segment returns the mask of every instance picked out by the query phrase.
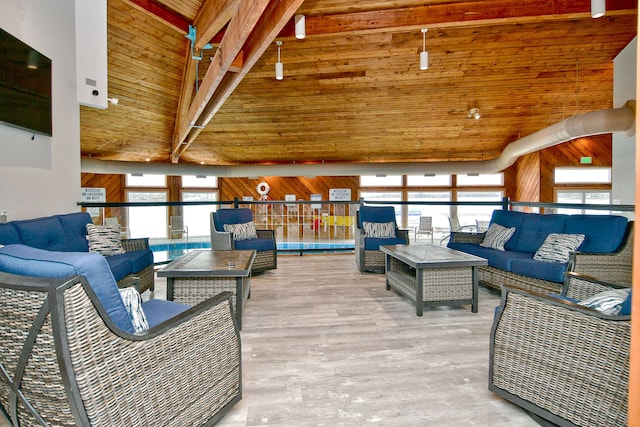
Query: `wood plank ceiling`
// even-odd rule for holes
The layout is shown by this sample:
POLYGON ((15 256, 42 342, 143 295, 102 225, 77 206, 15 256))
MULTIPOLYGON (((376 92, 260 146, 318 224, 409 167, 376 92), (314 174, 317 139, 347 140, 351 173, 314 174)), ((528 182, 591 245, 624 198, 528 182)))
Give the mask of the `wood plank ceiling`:
POLYGON ((390 162, 484 160, 496 157, 508 143, 576 114, 612 107, 613 59, 637 33, 637 2, 628 0, 610 2, 606 17, 590 19, 590 0, 426 0, 378 0, 354 2, 350 0, 244 1, 108 0, 108 42, 109 96, 120 99, 119 105, 103 110, 81 107, 81 156, 101 160, 218 165, 283 164, 306 162, 390 162), (187 31, 192 22, 214 31, 213 49, 203 50, 203 61, 192 61, 187 31), (297 12, 306 15, 307 36, 303 41, 293 38, 292 16, 297 12), (429 70, 419 70, 419 53, 422 49, 422 28, 428 28, 426 46, 429 53, 429 70), (276 40, 282 40, 281 59, 284 65, 284 80, 275 80, 276 40), (470 108, 480 108, 480 120, 467 117, 470 108), (194 95, 195 77, 197 73, 199 92, 194 95))

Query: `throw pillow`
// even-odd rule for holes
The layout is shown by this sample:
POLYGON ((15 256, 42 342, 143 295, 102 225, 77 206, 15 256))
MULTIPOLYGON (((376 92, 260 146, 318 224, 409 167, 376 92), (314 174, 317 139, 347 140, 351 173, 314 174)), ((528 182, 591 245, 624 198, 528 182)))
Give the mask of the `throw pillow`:
POLYGON ((585 239, 585 235, 581 234, 562 234, 550 233, 535 254, 533 258, 534 260, 559 263, 568 263, 571 252, 575 252, 585 239))
POLYGON ((512 227, 508 228, 496 223, 492 223, 486 232, 482 243, 480 243, 480 246, 495 249, 501 251, 505 251, 504 245, 508 242, 515 232, 516 228, 512 227))
POLYGON ((601 292, 579 302, 578 304, 598 310, 605 314, 617 315, 620 313, 623 304, 629 295, 630 291, 630 287, 629 289, 618 289, 601 292))
POLYGON ((396 238, 395 222, 378 223, 368 222, 363 222, 363 229, 366 237, 371 238, 396 238))
POLYGON ((121 235, 119 227, 107 226, 100 226, 92 224, 87 224, 86 226, 88 234, 87 237, 89 248, 89 252, 99 253, 105 256, 116 255, 125 253, 121 240, 121 235))
POLYGON ((129 287, 119 290, 123 301, 136 332, 143 332, 149 329, 149 326, 144 312, 142 308, 142 301, 139 293, 135 288, 129 287))
POLYGON ((224 224, 223 227, 225 232, 232 233, 234 240, 241 240, 256 239, 258 238, 256 229, 253 221, 250 221, 246 223, 232 224, 224 224))

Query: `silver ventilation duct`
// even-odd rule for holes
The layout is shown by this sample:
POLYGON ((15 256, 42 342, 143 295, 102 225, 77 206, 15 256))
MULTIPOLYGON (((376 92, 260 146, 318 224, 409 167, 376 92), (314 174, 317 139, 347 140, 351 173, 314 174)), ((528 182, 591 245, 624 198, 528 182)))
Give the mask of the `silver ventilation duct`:
POLYGON ((355 164, 351 163, 270 165, 205 166, 186 164, 166 164, 135 162, 104 161, 88 159, 81 159, 81 171, 87 173, 114 174, 139 173, 147 173, 171 175, 207 175, 223 177, 280 176, 349 176, 382 174, 397 175, 421 175, 427 173, 442 174, 495 173, 503 170, 514 164, 519 157, 581 137, 617 132, 622 132, 627 138, 635 134, 635 100, 626 102, 625 107, 596 111, 574 116, 511 143, 505 149, 499 157, 490 160, 422 163, 381 163, 355 164))

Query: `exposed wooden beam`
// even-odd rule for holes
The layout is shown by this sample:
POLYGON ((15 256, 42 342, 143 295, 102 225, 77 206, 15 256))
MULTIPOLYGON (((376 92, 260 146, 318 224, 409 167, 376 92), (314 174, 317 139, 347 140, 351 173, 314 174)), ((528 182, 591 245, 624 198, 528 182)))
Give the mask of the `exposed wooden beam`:
POLYGON ((210 42, 212 38, 224 28, 238 8, 239 0, 206 0, 199 11, 194 21, 194 25, 197 30, 195 45, 196 50, 200 50, 205 45, 210 42))
POLYGON ((185 55, 185 63, 183 72, 183 76, 175 123, 174 124, 174 131, 172 139, 172 153, 176 153, 181 143, 178 132, 178 130, 185 122, 190 104, 193 96, 196 76, 196 61, 192 60, 191 45, 187 43, 185 55))
MULTIPOLYGON (((185 136, 185 142, 179 146, 179 152, 173 155, 174 162, 184 152, 202 130, 220 108, 268 47, 300 6, 304 0, 283 0, 279 1, 270 1, 262 17, 254 28, 244 46, 245 59, 241 70, 237 73, 227 75, 221 82, 219 89, 214 96, 208 98, 207 103, 202 113, 198 115, 198 128, 191 128, 185 136)), ((232 30, 230 25, 228 31, 232 30)))
POLYGON ((183 17, 152 0, 125 0, 130 4, 137 9, 159 21, 169 26, 182 34, 188 34, 190 22, 183 17))

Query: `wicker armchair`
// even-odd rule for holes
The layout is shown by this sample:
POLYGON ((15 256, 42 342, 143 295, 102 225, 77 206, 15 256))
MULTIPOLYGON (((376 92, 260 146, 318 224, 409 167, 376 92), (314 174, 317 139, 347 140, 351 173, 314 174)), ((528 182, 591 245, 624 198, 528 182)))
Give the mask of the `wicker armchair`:
POLYGON ((211 246, 213 250, 256 250, 256 256, 252 268, 252 274, 258 273, 277 268, 277 248, 274 231, 267 229, 256 229, 258 239, 236 240, 233 238, 233 234, 224 230, 224 224, 239 224, 253 222, 253 212, 249 209, 240 208, 242 209, 220 209, 215 212, 211 212, 210 218, 211 246))
MULTIPOLYGON (((610 427, 627 425, 628 386, 631 320, 629 315, 613 316, 563 300, 514 288, 504 287, 502 291, 502 302, 495 319, 491 334, 489 377, 489 389, 537 416, 561 426, 610 427)), ((580 300, 608 289, 622 287, 572 273, 565 273, 563 295, 580 300)))
POLYGON ((241 367, 239 335, 230 310, 230 293, 226 292, 208 300, 142 333, 134 334, 124 333, 114 325, 83 276, 64 279, 35 278, 0 273, 0 285, 3 301, 0 307, 0 404, 13 425, 87 426, 91 425, 164 426, 213 425, 233 405, 241 399, 241 367))
POLYGON ((355 246, 356 263, 360 272, 365 272, 384 273, 385 269, 385 254, 379 250, 379 245, 409 244, 409 231, 406 229, 398 229, 395 218, 395 209, 391 206, 362 206, 356 213, 355 246), (395 228, 396 233, 396 237, 370 237, 365 234, 363 225, 365 222, 376 223, 393 223, 395 228))

